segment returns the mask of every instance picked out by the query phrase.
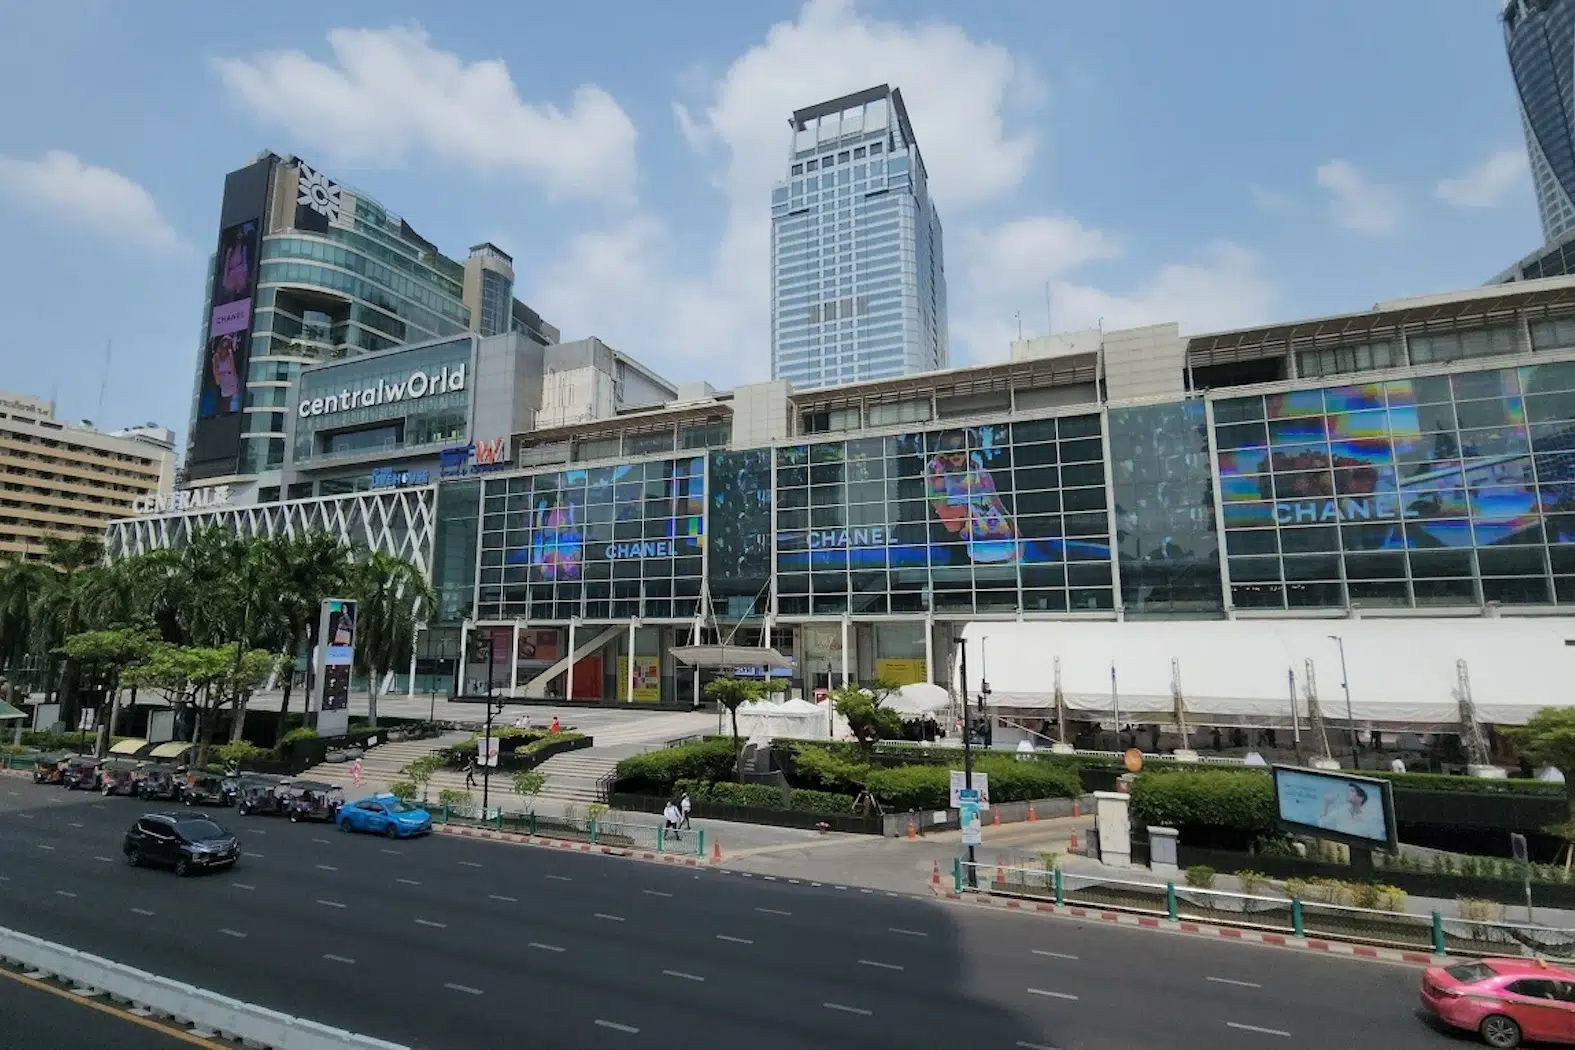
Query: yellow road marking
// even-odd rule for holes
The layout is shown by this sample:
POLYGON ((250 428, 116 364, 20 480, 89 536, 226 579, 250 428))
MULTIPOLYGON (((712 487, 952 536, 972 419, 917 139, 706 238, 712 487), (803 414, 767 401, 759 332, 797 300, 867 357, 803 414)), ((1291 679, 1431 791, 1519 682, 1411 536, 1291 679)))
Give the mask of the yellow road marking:
POLYGON ((79 1005, 87 1007, 167 1036, 209 1050, 234 1050, 229 1044, 208 1040, 185 1031, 171 1028, 150 1019, 140 1017, 123 1009, 77 995, 67 990, 36 980, 30 979, 5 967, 0 967, 0 976, 6 977, 26 986, 58 996, 79 1005))

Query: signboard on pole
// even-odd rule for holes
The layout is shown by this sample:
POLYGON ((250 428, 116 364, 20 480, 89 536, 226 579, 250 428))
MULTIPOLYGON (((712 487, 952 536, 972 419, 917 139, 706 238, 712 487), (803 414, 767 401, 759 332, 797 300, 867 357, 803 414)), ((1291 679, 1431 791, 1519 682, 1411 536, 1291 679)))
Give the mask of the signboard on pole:
POLYGON ((348 706, 357 620, 357 602, 348 599, 331 598, 323 600, 320 611, 313 692, 318 712, 317 729, 320 736, 338 736, 348 732, 348 706))
POLYGON ((495 769, 499 763, 501 738, 490 736, 485 736, 478 740, 479 756, 479 764, 495 769))
POLYGON ((980 793, 978 788, 971 789, 963 788, 957 792, 961 832, 961 844, 967 846, 977 846, 982 844, 980 810, 980 793))
MULTIPOLYGON (((990 804, 987 774, 976 772, 972 776, 973 789, 977 792, 977 804, 980 810, 989 810, 990 804)), ((950 807, 961 809, 960 793, 965 790, 966 775, 964 771, 950 770, 950 807)))

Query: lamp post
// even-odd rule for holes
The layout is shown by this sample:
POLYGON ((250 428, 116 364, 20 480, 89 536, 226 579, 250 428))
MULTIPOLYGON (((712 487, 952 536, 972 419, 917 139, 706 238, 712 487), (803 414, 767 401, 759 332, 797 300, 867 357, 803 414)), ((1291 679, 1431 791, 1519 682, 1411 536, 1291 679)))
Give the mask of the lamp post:
MULTIPOLYGON (((964 780, 964 787, 970 791, 973 787, 973 760, 971 742, 972 729, 969 706, 969 685, 967 669, 967 651, 965 638, 960 638, 958 642, 960 649, 960 664, 962 683, 963 718, 964 780)), ((977 888, 976 847, 970 843, 967 847, 968 869, 968 883, 971 888, 977 888)))
POLYGON ((1349 684, 1343 637, 1336 635, 1328 635, 1329 639, 1335 641, 1339 650, 1342 675, 1342 683, 1347 709, 1348 730, 1353 762, 1353 769, 1360 770, 1358 745, 1351 695, 1349 684))

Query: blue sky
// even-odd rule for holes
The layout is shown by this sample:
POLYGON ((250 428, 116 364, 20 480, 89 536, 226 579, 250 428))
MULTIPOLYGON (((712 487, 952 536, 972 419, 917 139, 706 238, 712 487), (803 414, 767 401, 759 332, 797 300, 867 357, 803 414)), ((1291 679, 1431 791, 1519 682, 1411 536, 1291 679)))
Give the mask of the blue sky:
POLYGON ((883 81, 903 88, 945 228, 953 362, 1001 360, 1020 317, 1027 334, 1045 330, 1047 281, 1055 330, 1179 320, 1189 332, 1363 308, 1380 300, 1477 284, 1536 246, 1540 235, 1494 0, 1322 0, 1318 3, 998 0, 989 4, 872 0, 556 4, 276 2, 265 6, 173 0, 155 5, 59 0, 49 4, 0 4, 0 94, 9 101, 0 151, 1 388, 58 397, 60 414, 114 427, 153 419, 183 433, 223 176, 263 148, 297 154, 381 201, 454 256, 489 238, 515 255, 519 295, 572 338, 595 334, 678 380, 707 379, 720 386, 763 377, 768 367, 767 200, 785 161, 790 110, 883 81))

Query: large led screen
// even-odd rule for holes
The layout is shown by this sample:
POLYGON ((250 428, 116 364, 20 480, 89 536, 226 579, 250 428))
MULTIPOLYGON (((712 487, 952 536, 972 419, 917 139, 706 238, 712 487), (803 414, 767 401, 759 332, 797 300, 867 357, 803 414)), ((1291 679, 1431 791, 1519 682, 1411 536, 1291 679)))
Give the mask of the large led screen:
POLYGON ((1397 841, 1391 785, 1385 780, 1335 772, 1276 765, 1272 771, 1278 821, 1288 829, 1295 832, 1367 847, 1393 848, 1397 841))

